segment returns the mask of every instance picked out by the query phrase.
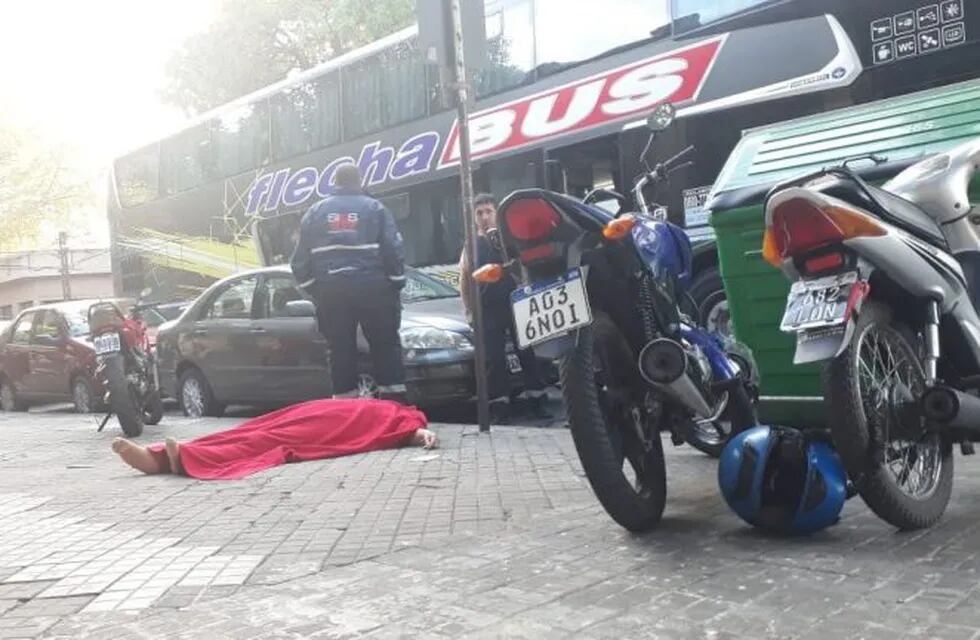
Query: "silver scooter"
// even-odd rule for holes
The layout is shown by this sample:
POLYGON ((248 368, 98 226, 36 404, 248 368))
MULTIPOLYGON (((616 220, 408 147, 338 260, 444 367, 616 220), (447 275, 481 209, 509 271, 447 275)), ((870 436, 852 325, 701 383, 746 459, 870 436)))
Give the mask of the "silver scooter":
POLYGON ((974 453, 973 443, 980 440, 980 315, 980 207, 972 209, 968 197, 969 184, 980 166, 980 138, 916 163, 879 188, 869 185, 845 164, 778 185, 767 195, 763 256, 793 281, 780 329, 797 336, 796 364, 826 362, 823 386, 832 436, 848 473, 865 502, 881 518, 902 530, 929 527, 942 516, 950 497, 953 475, 952 444, 959 444, 964 455, 974 453))

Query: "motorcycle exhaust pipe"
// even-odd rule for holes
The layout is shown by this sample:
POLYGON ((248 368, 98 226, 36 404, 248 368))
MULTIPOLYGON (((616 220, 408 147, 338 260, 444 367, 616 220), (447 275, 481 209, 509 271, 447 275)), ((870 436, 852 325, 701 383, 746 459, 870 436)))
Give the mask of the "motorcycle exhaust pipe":
POLYGON ((936 386, 929 390, 922 396, 921 403, 922 411, 926 418, 952 428, 969 430, 980 434, 980 398, 964 393, 952 388, 943 386, 936 386))
POLYGON ((701 390, 691 377, 689 372, 690 366, 687 353, 681 344, 671 339, 662 338, 650 342, 641 351, 638 362, 641 375, 648 383, 671 396, 695 413, 698 418, 707 419, 712 416, 713 410, 701 390))

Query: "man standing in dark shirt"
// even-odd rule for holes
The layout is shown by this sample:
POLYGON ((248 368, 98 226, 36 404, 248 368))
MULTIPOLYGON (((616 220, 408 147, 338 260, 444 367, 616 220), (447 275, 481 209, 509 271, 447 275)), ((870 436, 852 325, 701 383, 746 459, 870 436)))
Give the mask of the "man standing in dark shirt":
MULTIPOLYGON (((516 344, 510 296, 516 285, 512 278, 506 277, 499 282, 475 284, 471 279, 472 272, 486 264, 504 262, 497 225, 497 202, 491 194, 479 194, 474 200, 474 212, 477 228, 477 255, 475 261, 470 261, 465 248, 460 258, 460 291, 468 319, 472 324, 474 296, 479 295, 483 308, 483 336, 487 360, 488 393, 491 419, 496 424, 508 423, 510 415, 510 374, 505 343, 510 339, 516 344)), ((532 350, 516 351, 522 370, 525 396, 535 417, 550 417, 545 410, 544 404, 546 397, 538 362, 532 350)))

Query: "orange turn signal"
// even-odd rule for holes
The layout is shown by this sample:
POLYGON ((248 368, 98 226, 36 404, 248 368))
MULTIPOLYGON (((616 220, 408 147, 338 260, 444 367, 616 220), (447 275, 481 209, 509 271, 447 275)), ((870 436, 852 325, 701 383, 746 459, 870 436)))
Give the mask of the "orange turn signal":
POLYGON ((504 272, 504 267, 500 264, 491 263, 479 268, 472 273, 472 278, 479 283, 494 283, 498 282, 503 278, 504 272))
POLYGON ((626 237, 630 232, 637 222, 635 217, 631 215, 623 215, 611 221, 604 226, 602 233, 604 238, 608 240, 620 240, 626 237))

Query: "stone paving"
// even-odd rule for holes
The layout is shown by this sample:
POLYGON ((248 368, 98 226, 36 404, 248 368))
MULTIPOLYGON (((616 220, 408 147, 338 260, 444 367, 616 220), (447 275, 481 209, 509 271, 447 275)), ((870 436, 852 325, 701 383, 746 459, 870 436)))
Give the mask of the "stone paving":
MULTIPOLYGON (((947 517, 934 530, 899 535, 872 516, 857 499, 848 504, 841 524, 810 538, 782 539, 758 534, 729 514, 717 494, 714 462, 689 448, 668 449, 670 494, 665 518, 659 530, 639 537, 622 531, 598 508, 581 473, 567 430, 498 427, 488 437, 467 426, 435 425, 445 447, 433 452, 410 449, 281 467, 237 482, 198 482, 178 477, 139 477, 115 461, 107 446, 115 432, 96 433, 92 422, 66 413, 0 417, 0 637, 92 638, 496 638, 980 638, 980 476, 975 459, 958 458, 957 485, 947 517)), ((232 425, 235 419, 194 421, 169 416, 144 439, 167 433, 183 439, 232 425)))

